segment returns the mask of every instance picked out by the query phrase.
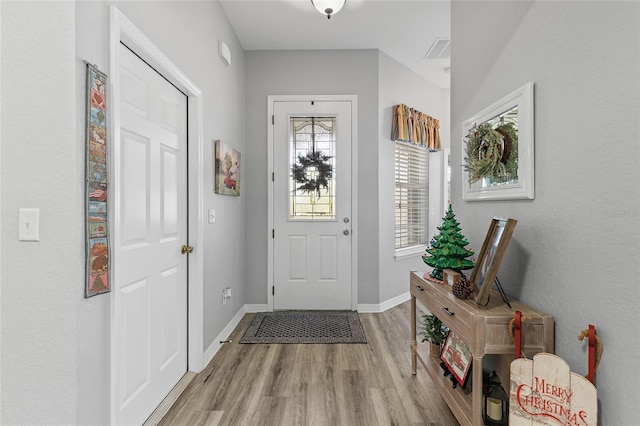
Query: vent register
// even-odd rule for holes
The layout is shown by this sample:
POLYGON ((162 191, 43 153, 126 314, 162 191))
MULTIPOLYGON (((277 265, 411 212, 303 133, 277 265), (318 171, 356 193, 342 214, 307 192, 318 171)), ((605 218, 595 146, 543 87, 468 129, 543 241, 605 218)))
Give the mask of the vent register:
POLYGON ((432 44, 425 55, 423 59, 449 59, 451 51, 450 50, 450 38, 437 38, 432 44))

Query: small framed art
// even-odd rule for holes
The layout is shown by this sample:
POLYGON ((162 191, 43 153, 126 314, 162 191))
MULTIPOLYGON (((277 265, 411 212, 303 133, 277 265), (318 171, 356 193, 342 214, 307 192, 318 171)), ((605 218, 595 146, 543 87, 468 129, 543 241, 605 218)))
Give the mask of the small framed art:
POLYGON ((475 286, 477 290, 476 303, 480 305, 484 306, 488 303, 490 291, 495 278, 496 278, 499 267, 517 223, 517 220, 511 218, 507 219, 494 217, 493 218, 471 275, 470 280, 475 286))
POLYGON ((449 286, 451 287, 455 284, 459 282, 461 278, 461 274, 451 269, 443 269, 443 282, 449 286))
POLYGON ((241 153, 218 140, 215 141, 215 166, 214 189, 216 194, 236 196, 240 196, 240 179, 241 153))
POLYGON ((458 383, 464 387, 470 371, 473 359, 473 355, 470 350, 469 346, 462 340, 452 332, 449 332, 441 353, 441 359, 448 369, 453 375, 458 383))

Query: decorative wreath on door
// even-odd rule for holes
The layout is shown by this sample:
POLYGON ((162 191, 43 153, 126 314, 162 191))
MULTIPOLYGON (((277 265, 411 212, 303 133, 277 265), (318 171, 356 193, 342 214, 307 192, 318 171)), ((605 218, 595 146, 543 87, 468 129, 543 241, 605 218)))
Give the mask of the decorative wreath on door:
POLYGON ((479 126, 475 126, 468 133, 465 154, 465 169, 469 175, 469 183, 473 184, 482 178, 490 178, 496 181, 504 181, 518 177, 518 151, 518 137, 516 127, 511 123, 504 123, 494 129, 490 123, 484 123, 479 126))
POLYGON ((316 193, 318 198, 320 198, 320 192, 321 188, 328 189, 329 181, 332 177, 333 171, 333 167, 330 161, 332 157, 324 154, 318 151, 311 151, 305 156, 299 155, 297 163, 292 168, 293 177, 300 186, 295 189, 307 194, 316 193))

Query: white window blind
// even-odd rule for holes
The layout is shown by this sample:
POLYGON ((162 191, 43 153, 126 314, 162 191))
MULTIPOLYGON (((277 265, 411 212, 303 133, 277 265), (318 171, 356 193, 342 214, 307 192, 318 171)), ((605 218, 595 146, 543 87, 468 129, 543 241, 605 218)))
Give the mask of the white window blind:
POLYGON ((427 244, 428 238, 427 234, 428 230, 428 151, 411 144, 396 141, 395 148, 395 248, 398 249, 427 244))

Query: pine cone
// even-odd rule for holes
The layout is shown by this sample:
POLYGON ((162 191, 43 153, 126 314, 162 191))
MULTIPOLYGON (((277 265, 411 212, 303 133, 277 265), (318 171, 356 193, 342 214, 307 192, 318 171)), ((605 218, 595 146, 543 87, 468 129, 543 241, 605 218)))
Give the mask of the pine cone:
POLYGON ((457 297, 464 300, 468 298, 474 291, 475 287, 473 283, 468 281, 464 278, 462 278, 452 286, 452 293, 457 297))

